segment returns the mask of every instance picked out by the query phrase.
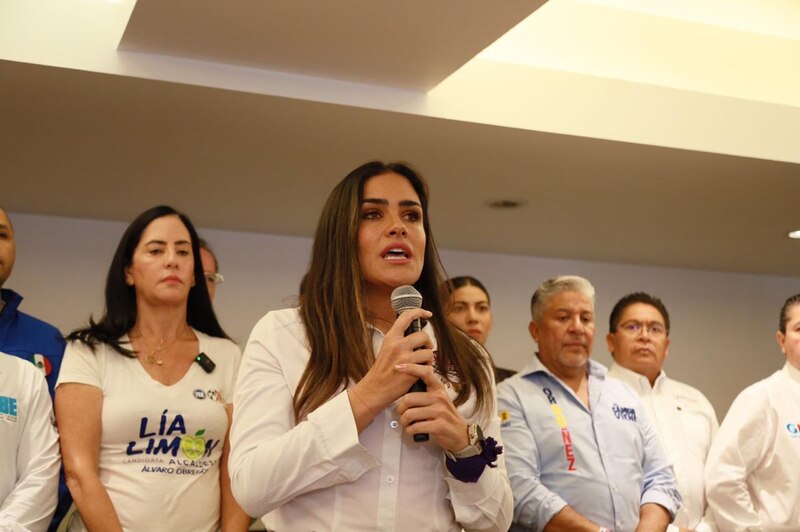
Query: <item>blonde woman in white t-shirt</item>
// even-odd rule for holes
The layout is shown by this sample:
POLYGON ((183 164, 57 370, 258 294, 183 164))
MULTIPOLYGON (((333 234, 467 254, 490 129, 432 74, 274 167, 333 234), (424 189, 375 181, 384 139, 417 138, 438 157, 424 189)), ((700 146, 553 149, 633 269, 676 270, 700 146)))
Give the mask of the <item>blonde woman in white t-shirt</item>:
POLYGON ((113 259, 106 282, 106 311, 101 319, 71 333, 57 386, 56 409, 67 483, 81 516, 69 528, 96 531, 246 530, 249 519, 232 499, 226 466, 232 394, 240 355, 238 347, 228 339, 214 315, 199 259, 199 239, 189 218, 169 207, 159 206, 144 212, 134 220, 123 235, 113 259))

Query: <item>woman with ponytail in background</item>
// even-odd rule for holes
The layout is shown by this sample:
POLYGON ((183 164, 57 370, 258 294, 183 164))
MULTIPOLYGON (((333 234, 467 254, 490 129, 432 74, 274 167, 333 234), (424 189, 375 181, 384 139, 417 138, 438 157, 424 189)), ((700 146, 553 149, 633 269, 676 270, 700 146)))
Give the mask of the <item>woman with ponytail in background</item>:
MULTIPOLYGON (((446 304, 448 321, 456 327, 479 343, 486 349, 486 343, 492 330, 493 318, 489 293, 483 284, 477 279, 471 276, 458 276, 445 281, 442 286, 443 298, 446 304)), ((495 382, 498 383, 514 374, 512 370, 497 367, 493 365, 495 382)))

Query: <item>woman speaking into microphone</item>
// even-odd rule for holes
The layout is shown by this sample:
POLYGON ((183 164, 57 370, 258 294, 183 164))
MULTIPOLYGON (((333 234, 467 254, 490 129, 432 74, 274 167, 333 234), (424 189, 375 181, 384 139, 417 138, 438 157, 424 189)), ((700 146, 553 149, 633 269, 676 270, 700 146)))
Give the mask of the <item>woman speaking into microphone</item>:
POLYGON ((265 522, 271 530, 508 530, 512 516, 512 497, 503 462, 491 364, 483 349, 447 323, 437 292, 442 276, 428 218, 428 186, 416 172, 405 164, 372 162, 353 170, 330 193, 317 227, 309 268, 300 285, 299 307, 270 312, 255 326, 244 353, 234 400, 230 469, 234 496, 249 515, 269 515, 265 522), (422 309, 408 310, 397 316, 390 303, 393 290, 411 284, 423 295, 422 309), (404 334, 415 318, 428 321, 421 331, 404 334), (424 382, 428 391, 408 393, 418 379, 424 382), (429 441, 415 443, 414 434, 430 434, 429 441))

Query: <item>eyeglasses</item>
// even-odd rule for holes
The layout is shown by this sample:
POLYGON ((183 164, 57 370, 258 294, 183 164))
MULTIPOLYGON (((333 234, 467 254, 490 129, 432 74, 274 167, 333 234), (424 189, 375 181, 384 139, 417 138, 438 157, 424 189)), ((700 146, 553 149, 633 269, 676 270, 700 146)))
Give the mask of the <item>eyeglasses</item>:
POLYGON ((663 324, 656 322, 644 323, 636 321, 630 321, 620 325, 620 328, 628 334, 632 336, 638 336, 642 331, 646 331, 653 336, 661 336, 666 333, 666 329, 663 324))
POLYGON ((215 285, 219 285, 224 283, 224 278, 222 274, 218 273, 211 272, 205 271, 204 275, 207 281, 215 285))

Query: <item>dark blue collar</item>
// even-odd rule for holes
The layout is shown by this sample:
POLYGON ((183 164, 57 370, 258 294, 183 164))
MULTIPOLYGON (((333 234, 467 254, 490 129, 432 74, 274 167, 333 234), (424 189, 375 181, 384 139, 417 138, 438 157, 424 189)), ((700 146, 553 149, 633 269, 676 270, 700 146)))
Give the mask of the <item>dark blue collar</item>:
POLYGON ((22 296, 12 290, 3 288, 5 289, 0 289, 0 296, 4 303, 1 316, 3 314, 8 315, 6 312, 7 309, 9 313, 16 312, 23 298, 22 296))

